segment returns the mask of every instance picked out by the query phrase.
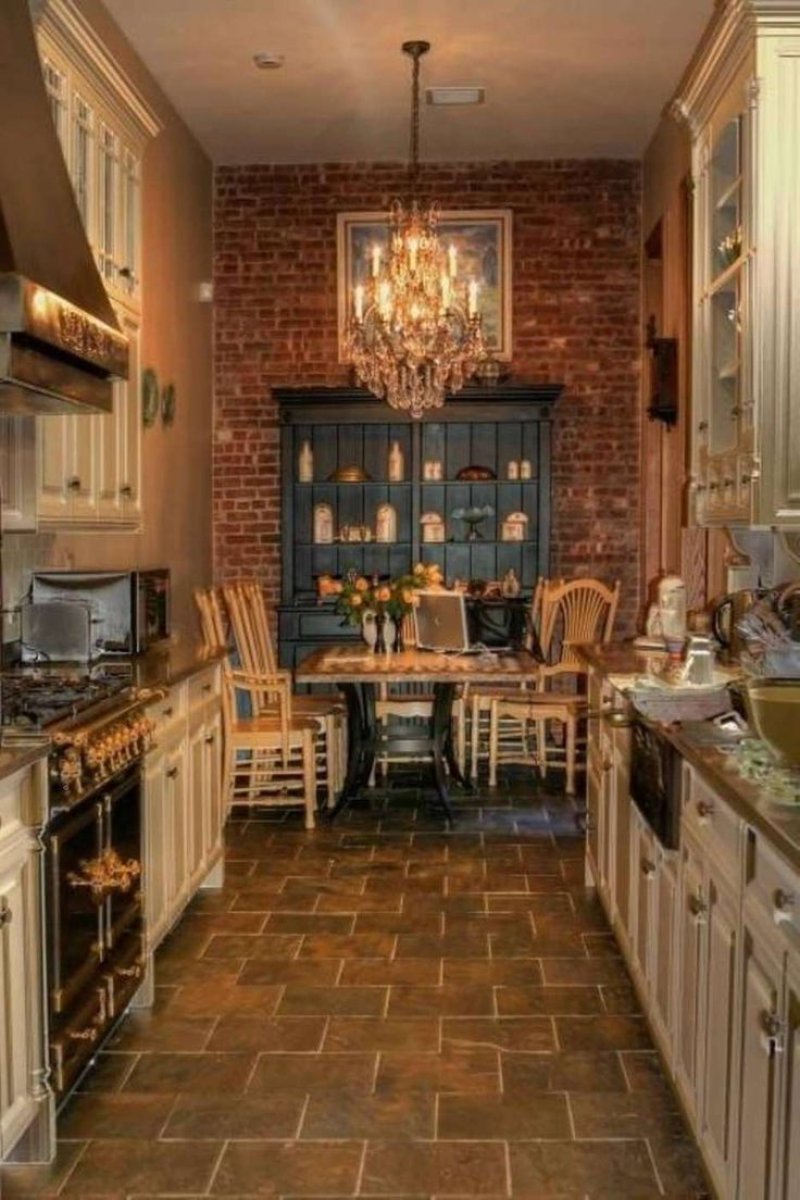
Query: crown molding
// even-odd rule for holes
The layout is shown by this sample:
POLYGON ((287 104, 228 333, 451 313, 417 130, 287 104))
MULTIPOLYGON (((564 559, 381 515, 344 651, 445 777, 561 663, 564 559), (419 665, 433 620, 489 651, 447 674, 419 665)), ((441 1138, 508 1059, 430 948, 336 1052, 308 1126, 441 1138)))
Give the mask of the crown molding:
POLYGON ((129 78, 109 53, 89 23, 71 0, 29 0, 38 30, 49 38, 75 67, 89 80, 105 102, 125 124, 136 141, 143 145, 145 141, 157 135, 163 127, 163 123, 129 78))

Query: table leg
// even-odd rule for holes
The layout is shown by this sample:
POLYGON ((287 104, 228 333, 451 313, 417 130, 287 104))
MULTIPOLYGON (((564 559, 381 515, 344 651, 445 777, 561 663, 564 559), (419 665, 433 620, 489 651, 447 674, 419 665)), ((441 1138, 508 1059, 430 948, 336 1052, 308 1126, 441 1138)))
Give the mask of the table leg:
POLYGON ((445 763, 452 754, 452 748, 448 756, 453 700, 455 693, 455 684, 435 684, 432 723, 432 749, 434 778, 437 794, 449 825, 453 823, 453 813, 449 801, 445 763))
POLYGON ((348 744, 348 764, 343 787, 333 808, 328 811, 329 820, 335 819, 367 784, 374 764, 376 731, 375 702, 374 684, 345 683, 340 685, 345 698, 347 710, 348 744))

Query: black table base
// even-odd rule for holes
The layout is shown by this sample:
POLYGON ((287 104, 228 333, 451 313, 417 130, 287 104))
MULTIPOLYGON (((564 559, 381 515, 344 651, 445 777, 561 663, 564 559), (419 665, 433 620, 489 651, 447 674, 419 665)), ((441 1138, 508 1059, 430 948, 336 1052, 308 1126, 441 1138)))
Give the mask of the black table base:
POLYGON ((335 805, 328 813, 332 821, 352 803, 368 785, 378 752, 386 743, 404 751, 425 752, 430 756, 436 795, 448 825, 454 821, 448 793, 448 782, 452 781, 468 790, 473 790, 470 782, 462 773, 455 758, 451 725, 453 704, 457 685, 453 683, 434 683, 433 688, 433 710, 426 736, 391 738, 387 741, 377 717, 374 682, 354 683, 340 684, 347 706, 348 734, 348 765, 343 787, 335 805))

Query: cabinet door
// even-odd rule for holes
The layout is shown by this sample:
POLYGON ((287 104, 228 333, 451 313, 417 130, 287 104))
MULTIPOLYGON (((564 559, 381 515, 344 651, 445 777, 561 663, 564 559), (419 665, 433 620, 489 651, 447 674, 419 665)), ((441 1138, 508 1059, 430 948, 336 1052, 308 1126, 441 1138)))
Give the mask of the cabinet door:
POLYGON ((773 1184, 773 1147, 776 1123, 775 1103, 780 1044, 779 1008, 783 968, 781 960, 765 937, 752 931, 746 919, 744 929, 741 1065, 739 1093, 738 1200, 771 1200, 773 1184))
POLYGON ((172 750, 164 755, 163 767, 164 773, 164 807, 168 830, 169 844, 167 886, 167 905, 170 916, 170 925, 177 916, 189 895, 188 850, 188 830, 187 807, 188 796, 187 777, 187 754, 185 741, 181 740, 172 750))
POLYGON ((783 1093, 781 1132, 778 1173, 779 1179, 778 1200, 800 1200, 800 964, 795 955, 795 960, 789 972, 784 1043, 784 1059, 785 1079, 783 1093))
POLYGON ((115 407, 119 423, 120 464, 118 485, 122 506, 122 517, 126 524, 138 525, 141 515, 141 399, 139 329, 138 321, 126 315, 121 321, 122 328, 129 340, 129 379, 118 384, 115 390, 115 407))
POLYGON ((206 826, 209 820, 209 803, 210 791, 206 768, 206 753, 205 738, 207 732, 205 722, 201 719, 195 718, 190 728, 189 739, 189 781, 187 799, 187 826, 188 872, 190 880, 194 881, 202 870, 208 837, 206 826))
POLYGON ((587 843, 586 849, 595 883, 600 886, 599 842, 600 832, 600 805, 602 789, 602 773, 598 771, 590 758, 587 763, 586 779, 587 811, 586 817, 587 843))
POLYGON ((653 925, 654 930, 651 993, 654 1023, 658 1026, 665 1048, 671 1049, 674 1031, 674 1008, 675 926, 678 889, 675 856, 659 849, 657 873, 655 884, 656 895, 653 925))
POLYGON ((204 748, 205 753, 204 772, 207 783, 207 795, 208 805, 206 825, 206 841, 204 852, 206 860, 217 848, 220 842, 223 824, 221 774, 222 752, 222 723, 220 710, 216 708, 210 712, 205 725, 204 748))
POLYGON ((70 448, 68 454, 68 472, 67 487, 70 498, 70 519, 77 522, 94 521, 97 517, 97 427, 95 418, 84 416, 67 417, 70 448))
POLYGON ((614 807, 614 877, 613 881, 614 905, 618 922, 624 932, 630 937, 631 929, 630 894, 630 873, 631 859, 630 844, 632 825, 631 801, 629 794, 629 734, 624 739, 614 734, 614 768, 615 784, 614 807))
POLYGON ((100 521, 115 521, 120 519, 122 514, 122 498, 120 494, 121 438, 121 424, 119 390, 120 384, 114 386, 114 409, 112 413, 94 417, 97 454, 97 516, 100 521))
POLYGON ((36 431, 35 418, 30 416, 0 416, 0 498, 2 502, 2 529, 7 532, 32 531, 36 529, 36 431))
POLYGON ((67 483, 70 472, 69 457, 71 448, 70 423, 75 419, 65 416, 39 417, 37 423, 38 455, 39 464, 37 512, 42 519, 63 520, 69 516, 70 500, 67 483))
POLYGON ((38 1033, 29 1027, 27 989, 29 982, 26 966, 26 933, 25 876, 27 859, 24 849, 22 855, 4 862, 0 869, 0 1146, 5 1154, 9 1151, 21 1132, 30 1089, 29 1068, 29 1046, 38 1033))
POLYGON ((144 890, 146 907, 146 927, 148 948, 152 950, 158 945, 168 926, 168 859, 170 855, 170 832, 165 805, 164 755, 157 751, 148 756, 144 777, 145 799, 145 842, 146 852, 144 890))
POLYGON ((707 887, 708 902, 706 960, 704 964, 705 986, 704 1050, 700 1141, 708 1164, 721 1195, 729 1193, 733 1181, 731 1176, 734 1157, 733 1120, 736 1023, 738 1018, 737 987, 738 909, 736 895, 715 876, 713 861, 710 865, 707 887))
POLYGON ((652 980, 652 966, 651 962, 654 918, 656 909, 658 871, 655 836, 637 812, 634 827, 634 850, 631 870, 637 874, 636 899, 636 919, 634 948, 636 961, 642 977, 650 988, 652 980))
POLYGON ((676 921, 677 1008, 676 1013, 676 1079, 685 1103, 691 1116, 695 1117, 698 1099, 701 1042, 700 1038, 702 971, 707 910, 703 886, 702 861, 687 839, 683 838, 682 857, 679 886, 678 913, 676 921))

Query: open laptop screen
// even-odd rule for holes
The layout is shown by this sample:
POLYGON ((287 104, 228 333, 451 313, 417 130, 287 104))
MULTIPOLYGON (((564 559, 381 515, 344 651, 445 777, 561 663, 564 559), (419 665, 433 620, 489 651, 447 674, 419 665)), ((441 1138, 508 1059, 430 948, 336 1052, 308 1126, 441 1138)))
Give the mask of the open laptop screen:
POLYGON ((464 594, 459 592, 421 590, 416 594, 417 602, 414 608, 414 615, 416 642, 418 648, 443 652, 449 651, 462 652, 470 648, 465 599, 464 594))

